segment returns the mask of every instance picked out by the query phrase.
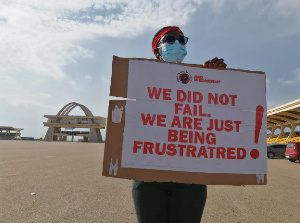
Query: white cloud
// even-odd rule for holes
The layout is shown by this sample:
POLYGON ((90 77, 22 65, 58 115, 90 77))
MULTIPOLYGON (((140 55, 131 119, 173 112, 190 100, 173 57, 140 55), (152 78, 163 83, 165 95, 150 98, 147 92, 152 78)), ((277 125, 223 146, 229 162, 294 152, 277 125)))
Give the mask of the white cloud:
POLYGON ((237 8, 241 12, 245 11, 245 16, 249 11, 254 18, 262 18, 270 21, 278 24, 289 24, 286 26, 281 26, 281 30, 276 30, 278 36, 287 36, 296 34, 300 34, 300 29, 297 27, 300 27, 300 1, 296 0, 277 0, 267 1, 245 0, 193 0, 198 3, 207 3, 211 8, 213 12, 219 14, 225 11, 230 12, 230 11, 235 12, 237 8))
POLYGON ((298 18, 299 20, 300 16, 300 1, 294 0, 277 0, 273 6, 272 7, 272 8, 274 11, 275 12, 282 16, 294 16, 298 18))
MULTIPOLYGON (((85 48, 82 44, 87 40, 101 36, 122 37, 132 37, 138 35, 149 28, 157 29, 162 26, 172 24, 181 25, 186 24, 193 15, 198 7, 204 2, 210 4, 214 12, 220 12, 230 3, 234 4, 232 0, 213 1, 203 0, 192 0, 188 1, 174 0, 158 1, 138 0, 134 1, 116 0, 100 0, 96 1, 88 0, 84 1, 80 0, 68 1, 53 0, 45 1, 27 0, 29 1, 13 0, 0 3, 0 11, 1 19, 0 52, 4 52, 5 57, 0 61, 0 73, 10 74, 25 70, 31 72, 36 75, 41 75, 50 76, 56 78, 61 78, 67 75, 62 68, 68 64, 73 63, 82 58, 92 58, 94 54, 93 50, 85 48)), ((261 10, 264 9, 272 11, 274 15, 283 16, 292 16, 299 19, 300 4, 299 1, 287 0, 278 0, 263 7, 263 3, 259 4, 261 10)), ((252 1, 239 1, 238 8, 243 9, 250 5, 258 5, 252 1)), ((299 32, 299 30, 294 27, 295 32, 299 32)))
POLYGON ((278 80, 278 82, 284 85, 290 85, 295 84, 299 85, 300 83, 300 68, 294 70, 289 74, 284 74, 283 77, 278 80))
POLYGON ((296 69, 294 73, 295 75, 295 80, 300 82, 300 68, 299 68, 297 69, 296 69))
POLYGON ((84 90, 84 89, 81 84, 73 80, 70 80, 69 83, 71 84, 73 91, 83 92, 84 90))
POLYGON ((93 79, 92 76, 86 74, 84 77, 85 79, 90 81, 91 80, 93 79))
MULTIPOLYGON (((163 25, 161 21, 165 21, 165 25, 179 21, 178 24, 184 24, 188 21, 188 17, 196 10, 192 1, 184 3, 178 0, 165 2, 153 1, 139 1, 101 0, 97 1, 87 0, 61 1, 57 0, 41 1, 30 0, 26 1, 14 0, 0 3, 0 24, 1 28, 0 43, 1 61, 0 59, 1 92, 9 92, 0 96, 13 106, 20 106, 47 107, 51 97, 41 97, 51 91, 62 91, 62 85, 58 85, 58 81, 62 82, 67 89, 81 92, 85 89, 83 85, 73 78, 73 74, 67 73, 65 67, 85 59, 92 59, 95 55, 95 51, 86 47, 86 43, 102 36, 130 38, 140 34, 149 27, 159 28, 163 25), (170 13, 164 13, 167 6, 170 13), (43 89, 42 85, 47 85, 47 90, 43 89), (42 92, 37 94, 34 92, 42 92)), ((91 76, 85 75, 85 80, 92 80, 91 76)), ((110 83, 105 77, 102 81, 110 83)))
POLYGON ((94 1, 61 1, 57 0, 41 1, 30 0, 28 1, 22 1, 14 0, 0 3, 1 26, 0 45, 0 51, 5 55, 0 62, 0 73, 5 74, 11 74, 21 72, 25 70, 35 75, 49 76, 60 79, 66 76, 63 67, 82 58, 92 58, 94 54, 93 50, 83 47, 84 41, 101 36, 126 36, 128 37, 137 35, 149 27, 160 27, 163 21, 167 24, 175 23, 183 24, 187 22, 188 18, 195 10, 191 2, 173 1, 168 1, 164 3, 147 1, 94 1), (168 7, 169 12, 165 14, 165 7, 168 7))
MULTIPOLYGON (((33 0, 9 0, 0 2, 0 50, 1 54, 0 67, 0 74, 1 78, 0 87, 2 92, 11 92, 5 94, 1 93, 0 98, 5 98, 11 105, 20 106, 29 104, 40 107, 47 106, 48 101, 56 97, 49 94, 50 90, 37 86, 49 85, 57 92, 56 85, 60 82, 74 91, 81 92, 85 89, 79 81, 72 78, 72 74, 68 73, 64 68, 69 65, 79 63, 83 60, 88 60, 94 58, 96 54, 94 50, 87 47, 88 42, 98 40, 103 37, 133 38, 150 29, 154 32, 163 26, 172 24, 180 26, 188 23, 198 9, 205 3, 211 6, 213 12, 219 13, 226 9, 235 7, 239 10, 246 10, 250 6, 259 8, 259 15, 262 16, 270 11, 276 18, 291 18, 296 21, 290 25, 292 32, 300 32, 296 25, 299 24, 299 13, 300 5, 299 1, 287 0, 278 0, 267 4, 255 1, 248 1, 218 0, 167 0, 163 1, 157 0, 133 0, 129 1, 123 0, 68 0, 64 1, 58 0, 37 1, 33 0)), ((288 84, 300 81, 299 72, 280 82, 288 84)), ((84 75, 85 80, 92 80, 92 76, 84 75)), ((102 82, 109 83, 109 79, 102 77, 102 82)))
POLYGON ((269 80, 271 79, 266 78, 266 87, 268 88, 271 81, 269 80))
POLYGON ((110 79, 106 78, 108 77, 102 76, 101 79, 104 83, 110 84, 110 79))
POLYGON ((1 96, 6 99, 7 99, 8 104, 13 107, 17 107, 19 108, 25 106, 23 107, 32 108, 36 107, 50 109, 56 108, 54 106, 43 103, 43 101, 47 99, 52 98, 52 95, 45 93, 30 93, 25 95, 17 93, 18 92, 9 92, 7 93, 2 93, 1 96))
POLYGON ((99 15, 100 16, 95 16, 94 19, 94 21, 99 22, 99 21, 103 21, 103 16, 99 15))

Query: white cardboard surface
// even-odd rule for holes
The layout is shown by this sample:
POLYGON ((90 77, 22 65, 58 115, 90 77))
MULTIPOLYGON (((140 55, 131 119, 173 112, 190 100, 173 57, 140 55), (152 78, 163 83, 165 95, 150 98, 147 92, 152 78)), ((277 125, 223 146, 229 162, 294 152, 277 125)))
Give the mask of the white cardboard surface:
POLYGON ((265 152, 266 144, 266 124, 265 75, 239 71, 208 69, 163 63, 156 63, 152 61, 129 60, 128 88, 127 97, 137 101, 127 101, 125 109, 125 123, 123 139, 121 167, 126 168, 181 171, 192 172, 217 173, 267 174, 267 160, 265 152), (257 144, 255 143, 256 113, 257 106, 262 106, 264 110, 257 144), (156 120, 152 126, 143 122, 141 114, 159 117, 165 120, 158 126, 156 120), (196 134, 211 135, 203 142, 191 142, 189 137, 196 134), (177 138, 182 130, 182 140, 172 141, 168 140, 169 131, 178 131, 177 138), (190 92, 198 99, 197 103, 190 101, 177 101, 190 92), (180 73, 187 73, 189 77, 187 84, 183 84, 180 80, 180 73), (149 92, 153 92, 154 87, 161 92, 157 98, 149 96, 149 92), (144 151, 145 141, 148 146, 152 144, 159 149, 157 154, 155 147, 144 151), (223 130, 210 129, 211 123, 218 122, 218 127, 223 130), (198 115, 190 114, 189 107, 194 113, 194 106, 198 107, 198 115), (171 126, 175 115, 181 123, 171 126), (183 118, 187 121, 193 120, 193 123, 183 126, 183 118), (168 145, 172 144, 171 149, 166 148, 163 154, 163 144, 168 145), (198 121, 196 130, 194 126, 195 117, 198 121), (222 129, 221 124, 227 121, 227 125, 222 129), (168 151, 173 154, 176 149, 176 155, 168 155, 168 151), (211 100, 218 94, 217 101, 211 100), (187 146, 191 152, 187 153, 187 146))

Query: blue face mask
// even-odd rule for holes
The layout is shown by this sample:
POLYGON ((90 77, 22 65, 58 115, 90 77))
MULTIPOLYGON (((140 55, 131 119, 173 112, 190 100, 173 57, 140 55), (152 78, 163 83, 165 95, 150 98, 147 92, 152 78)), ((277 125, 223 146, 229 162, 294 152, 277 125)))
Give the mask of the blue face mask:
POLYGON ((162 58, 165 60, 163 61, 172 62, 181 63, 187 54, 186 47, 178 42, 179 41, 176 41, 172 44, 163 44, 161 45, 162 51, 162 58))

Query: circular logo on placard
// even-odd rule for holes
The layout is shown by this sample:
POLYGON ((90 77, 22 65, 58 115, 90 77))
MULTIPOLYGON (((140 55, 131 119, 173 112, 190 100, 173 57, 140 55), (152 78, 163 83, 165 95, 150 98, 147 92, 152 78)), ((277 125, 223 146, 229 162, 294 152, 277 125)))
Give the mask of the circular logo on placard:
POLYGON ((177 76, 177 81, 182 83, 183 84, 187 84, 192 82, 192 75, 191 75, 186 71, 182 71, 178 73, 177 76))

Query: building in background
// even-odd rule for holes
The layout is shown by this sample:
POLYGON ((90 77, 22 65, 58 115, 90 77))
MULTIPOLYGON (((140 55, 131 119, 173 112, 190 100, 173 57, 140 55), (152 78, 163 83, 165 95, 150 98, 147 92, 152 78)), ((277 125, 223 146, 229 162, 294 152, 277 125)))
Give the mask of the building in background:
POLYGON ((291 142, 300 142, 300 131, 298 130, 300 126, 300 99, 298 99, 269 110, 267 113, 267 128, 269 132, 267 138, 267 144, 283 144, 291 142), (278 133, 276 135, 276 129, 278 133))
POLYGON ((105 128, 106 124, 106 118, 98 116, 93 116, 92 112, 85 106, 77 103, 73 102, 66 105, 55 115, 45 115, 43 116, 49 120, 43 123, 45 127, 49 127, 45 136, 44 141, 74 141, 74 137, 78 137, 83 138, 78 141, 84 142, 99 142, 99 143, 103 142, 102 136, 100 130, 105 128), (86 115, 84 116, 72 116, 68 114, 76 107, 80 107, 86 115), (79 131, 76 129, 89 129, 89 131, 79 131))
POLYGON ((8 126, 0 126, 0 140, 12 140, 21 139, 21 131, 25 129, 21 128, 16 128, 8 126))

